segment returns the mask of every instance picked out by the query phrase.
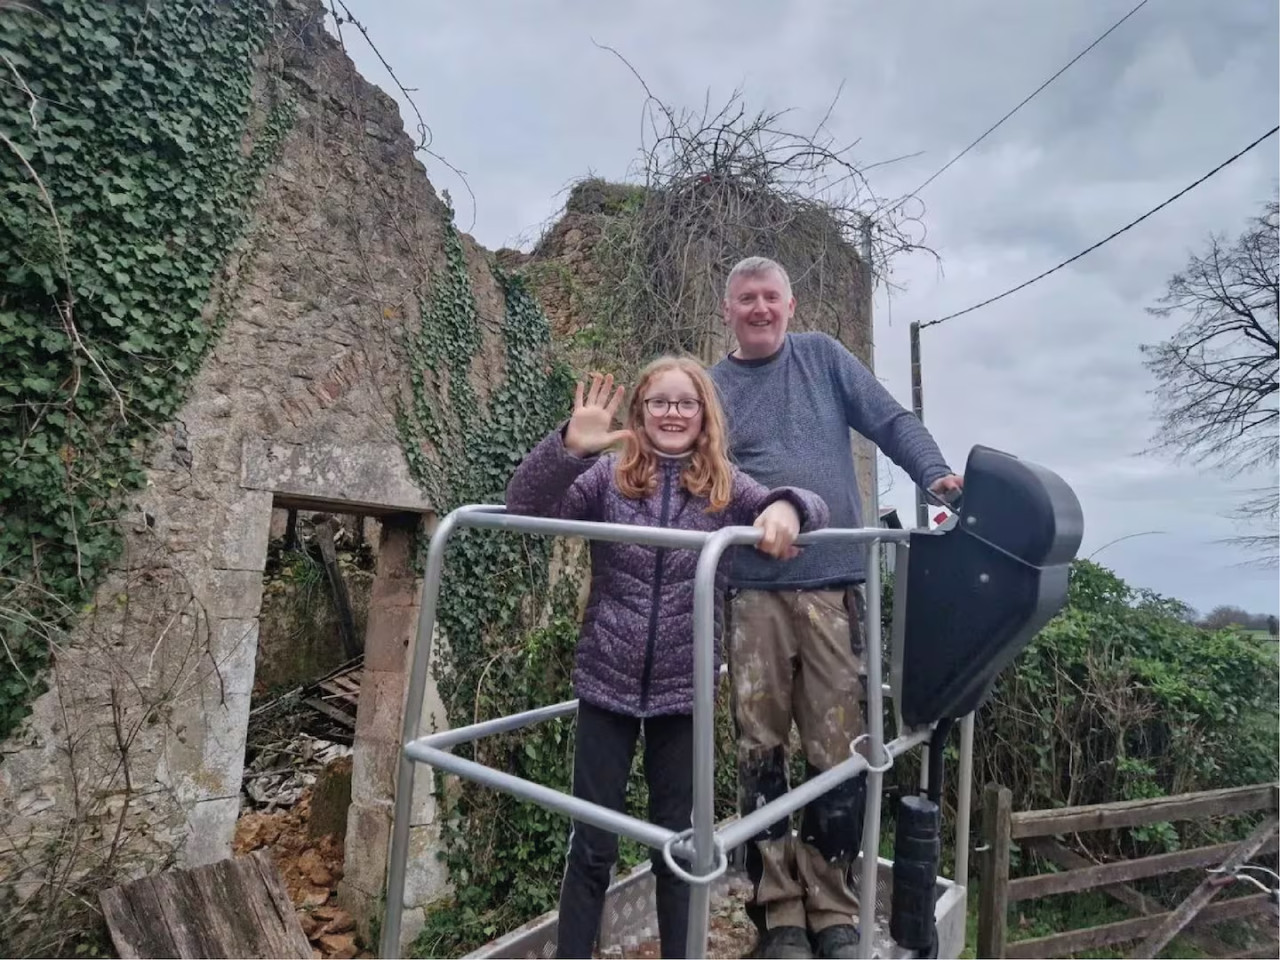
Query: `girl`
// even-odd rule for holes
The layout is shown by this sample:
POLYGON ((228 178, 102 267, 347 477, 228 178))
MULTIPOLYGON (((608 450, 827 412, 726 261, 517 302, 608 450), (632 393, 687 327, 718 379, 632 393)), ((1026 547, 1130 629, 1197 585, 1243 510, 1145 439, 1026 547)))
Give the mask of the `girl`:
MULTIPOLYGON (((757 549, 781 559, 796 555, 793 542, 801 529, 815 529, 828 523, 827 504, 810 492, 792 488, 770 491, 735 468, 728 459, 723 414, 710 379, 696 360, 668 356, 651 363, 641 375, 629 405, 624 429, 611 429, 624 390, 594 373, 588 390, 578 383, 572 418, 535 447, 517 469, 507 489, 506 507, 511 513, 711 531, 732 525, 755 525, 764 531, 757 549), (622 440, 622 456, 600 454, 622 440)), ((591 541, 592 585, 577 647, 572 683, 579 698, 573 776, 573 795, 618 811, 624 810, 626 785, 637 738, 643 727, 650 821, 676 831, 690 827, 692 806, 693 598, 697 551, 591 541)), ((607 831, 575 821, 560 895, 558 957, 590 957, 598 934, 606 888, 617 856, 618 837, 607 831)), ((673 876, 656 850, 652 855, 662 956, 683 957, 688 919, 688 887, 673 876)))

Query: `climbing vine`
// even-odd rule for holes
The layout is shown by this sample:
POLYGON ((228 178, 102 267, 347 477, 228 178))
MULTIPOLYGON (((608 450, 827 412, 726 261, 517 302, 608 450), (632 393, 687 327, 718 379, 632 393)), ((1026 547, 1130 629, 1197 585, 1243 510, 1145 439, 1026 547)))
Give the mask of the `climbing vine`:
POLYGON ((122 544, 116 520, 127 493, 144 484, 145 445, 180 407, 185 390, 218 332, 220 314, 209 302, 220 271, 245 231, 255 187, 293 121, 289 102, 281 98, 267 116, 252 123, 253 64, 270 33, 275 0, 85 3, 73 0, 0 7, 0 341, 0 684, 0 737, 6 736, 29 710, 55 642, 86 603, 122 544))
MULTIPOLYGON (((482 333, 461 239, 450 223, 444 236, 445 263, 420 307, 420 324, 407 345, 410 391, 399 412, 400 437, 413 475, 443 513, 467 502, 501 502, 506 482, 524 454, 566 414, 573 375, 551 357, 548 321, 521 278, 494 268, 507 305, 500 329, 505 348, 505 374, 482 408, 471 381, 472 364, 482 346, 482 333)), ((571 575, 551 584, 552 541, 469 530, 457 533, 450 545, 437 619, 444 643, 436 672, 451 726, 565 699, 576 628, 576 582, 571 575)), ((444 854, 457 895, 455 901, 431 917, 421 947, 430 953, 486 939, 508 919, 544 910, 555 884, 551 878, 557 843, 563 857, 563 825, 548 813, 466 785, 459 794, 445 798, 444 854)), ((562 789, 568 786, 569 733, 566 725, 554 722, 517 735, 487 740, 475 747, 484 761, 562 789)))

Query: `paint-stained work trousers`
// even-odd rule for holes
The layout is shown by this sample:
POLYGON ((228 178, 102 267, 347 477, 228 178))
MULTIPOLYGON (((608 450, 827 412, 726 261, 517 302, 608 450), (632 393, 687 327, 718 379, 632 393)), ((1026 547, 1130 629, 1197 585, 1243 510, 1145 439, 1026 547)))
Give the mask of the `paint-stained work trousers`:
MULTIPOLYGON (((806 761, 806 776, 810 778, 850 757, 850 743, 864 728, 865 680, 862 674, 863 639, 861 586, 844 589, 772 591, 740 590, 730 596, 726 635, 738 753, 740 810, 744 815, 786 792, 791 725, 795 723, 806 761)), ((833 925, 855 923, 859 905, 850 885, 850 868, 859 853, 867 778, 862 773, 815 801, 802 810, 800 832, 794 836, 787 819, 773 825, 747 844, 747 869, 755 890, 748 912, 761 930, 791 925, 818 931, 833 925)))

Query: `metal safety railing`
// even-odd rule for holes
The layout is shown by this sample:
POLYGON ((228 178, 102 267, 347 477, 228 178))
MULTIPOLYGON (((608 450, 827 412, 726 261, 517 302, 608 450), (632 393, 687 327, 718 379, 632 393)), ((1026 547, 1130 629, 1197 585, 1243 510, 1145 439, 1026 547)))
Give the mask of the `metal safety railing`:
MULTIPOLYGON (((856 740, 849 758, 763 806, 717 830, 714 823, 715 579, 718 565, 729 546, 756 544, 762 533, 755 527, 729 527, 710 533, 620 524, 509 515, 502 506, 472 505, 456 508, 437 525, 428 550, 419 623, 407 690, 388 867, 387 910, 382 932, 381 957, 399 957, 414 788, 413 766, 422 762, 658 849, 674 872, 691 885, 687 956, 706 956, 711 884, 727 870, 728 851, 852 777, 865 772, 868 777, 862 847, 860 890, 863 908, 861 956, 874 956, 874 909, 877 881, 883 777, 896 757, 929 739, 931 727, 899 732, 885 743, 882 663, 880 542, 892 542, 897 550, 896 570, 906 570, 909 530, 878 528, 817 530, 800 536, 797 545, 834 541, 867 543, 872 552, 866 576, 866 636, 867 722, 862 753, 856 740), (699 551, 694 594, 693 812, 691 829, 676 832, 450 753, 453 746, 576 712, 577 699, 426 736, 419 736, 434 626, 447 544, 458 528, 486 528, 520 533, 575 537, 699 551), (675 857, 689 861, 691 869, 682 868, 675 857)), ((964 803, 956 828, 957 866, 967 861, 968 804, 964 803)), ((967 739, 962 733, 961 786, 967 781, 972 726, 967 739)))

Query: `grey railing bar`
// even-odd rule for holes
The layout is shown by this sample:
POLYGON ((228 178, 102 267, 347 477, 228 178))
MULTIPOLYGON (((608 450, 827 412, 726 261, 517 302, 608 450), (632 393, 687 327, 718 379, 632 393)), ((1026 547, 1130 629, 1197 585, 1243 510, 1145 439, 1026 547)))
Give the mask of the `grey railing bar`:
POLYGON ((597 540, 632 543, 655 547, 700 549, 706 541, 708 534, 702 532, 604 522, 570 520, 503 513, 486 513, 465 516, 460 521, 461 526, 478 528, 507 530, 524 533, 574 537, 597 540))
MULTIPOLYGON (((787 793, 722 828, 718 833, 726 848, 732 848, 746 842, 770 825, 789 815, 834 787, 867 769, 868 761, 862 754, 855 754, 844 761, 794 788, 787 793)), ((886 751, 895 758, 928 739, 931 731, 926 728, 896 738, 885 745, 886 751)), ((677 852, 688 845, 677 845, 677 852)), ((686 848, 682 853, 689 854, 686 848)))
POLYGON ((579 700, 574 699, 549 706, 536 708, 516 714, 485 721, 421 737, 407 746, 419 745, 442 750, 487 736, 511 731, 543 721, 576 712, 579 700))
MULTIPOLYGON (((913 530, 900 530, 888 528, 864 528, 826 528, 801 534, 795 541, 797 546, 834 541, 848 543, 898 542, 907 543, 913 530)), ((728 529, 755 529, 753 528, 724 528, 728 529)))
MULTIPOLYGON (((724 552, 736 542, 744 542, 744 532, 761 533, 753 528, 727 527, 711 535, 698 557, 695 574, 693 604, 693 778, 691 874, 703 877, 711 873, 715 862, 714 785, 714 691, 713 687, 715 600, 715 585, 717 569, 724 552)), ((686 957, 705 957, 709 929, 710 885, 706 883, 690 884, 686 957)))
MULTIPOLYGON (((461 520, 469 515, 498 511, 504 508, 484 505, 470 505, 457 508, 446 515, 432 532, 425 567, 417 633, 412 655, 402 721, 401 744, 408 744, 418 736, 425 694, 445 551, 451 535, 461 520)), ((408 852, 413 808, 414 780, 414 759, 401 747, 395 784, 391 837, 388 852, 387 905, 384 918, 380 954, 384 958, 400 957, 408 852)))
MULTIPOLYGON (((884 760, 884 707, 882 665, 881 582, 881 541, 884 537, 877 537, 868 551, 865 581, 865 658, 867 701, 866 708, 868 751, 875 765, 867 768, 861 879, 859 890, 861 925, 858 953, 863 960, 871 960, 875 955, 877 938, 875 905, 876 901, 884 760)), ((872 467, 873 480, 869 492, 869 511, 872 517, 879 517, 876 469, 872 467)), ((900 531, 910 537, 910 531, 900 531)))
POLYGON ((958 886, 967 887, 969 867, 969 837, 971 813, 973 747, 975 727, 975 714, 971 712, 960 721, 960 735, 957 789, 958 795, 955 831, 954 862, 954 881, 958 886))
MULTIPOLYGON (((469 512, 459 518, 458 525, 463 527, 507 530, 525 533, 576 537, 670 548, 700 549, 713 534, 701 532, 624 524, 539 517, 497 512, 504 508, 486 506, 483 511, 469 512)), ((797 546, 831 541, 865 543, 881 540, 906 541, 912 531, 875 528, 827 528, 801 534, 795 542, 797 546)), ((759 538, 760 532, 756 527, 738 526, 721 528, 735 533, 733 544, 750 544, 759 538)))
POLYGON ((538 804, 553 811, 566 814, 575 819, 624 836, 654 848, 660 848, 675 835, 673 831, 498 770, 439 749, 416 742, 405 747, 405 754, 414 760, 459 775, 483 785, 538 804))
MULTIPOLYGON (((459 526, 700 550, 694 593, 694 807, 692 836, 672 846, 688 852, 694 876, 709 876, 729 834, 715 832, 713 820, 714 599, 716 572, 725 549, 757 542, 763 532, 749 526, 727 527, 710 534, 649 527, 513 515, 498 505, 469 505, 455 509, 440 521, 428 549, 420 616, 408 683, 389 859, 386 917, 383 924, 382 957, 398 955, 413 797, 413 764, 423 762, 657 848, 673 842, 677 833, 451 754, 447 747, 573 712, 575 700, 428 736, 418 737, 446 545, 459 526)), ((873 546, 867 579, 867 614, 868 748, 873 755, 887 748, 894 755, 928 734, 919 730, 884 746, 879 605, 879 549, 873 546)), ((868 769, 870 796, 863 834, 864 882, 874 866, 879 834, 878 810, 881 775, 860 756, 849 759, 847 771, 830 771, 774 802, 792 810, 863 769, 868 769)), ((832 541, 874 544, 886 541, 905 546, 913 531, 865 528, 820 530, 800 535, 796 545, 832 541)), ((707 883, 692 884, 688 946, 691 955, 701 955, 706 945, 710 891, 707 883)), ((743 835, 741 825, 727 827, 740 843, 760 828, 743 835)), ((776 805, 777 815, 759 810, 775 819, 787 815, 776 805)), ((864 932, 864 951, 873 938, 864 932)))

